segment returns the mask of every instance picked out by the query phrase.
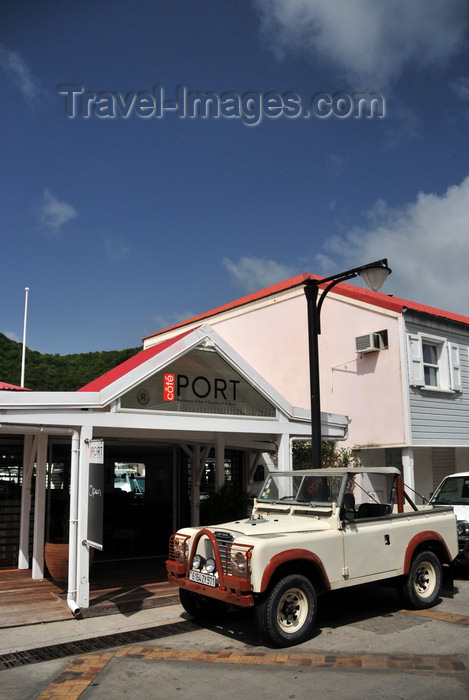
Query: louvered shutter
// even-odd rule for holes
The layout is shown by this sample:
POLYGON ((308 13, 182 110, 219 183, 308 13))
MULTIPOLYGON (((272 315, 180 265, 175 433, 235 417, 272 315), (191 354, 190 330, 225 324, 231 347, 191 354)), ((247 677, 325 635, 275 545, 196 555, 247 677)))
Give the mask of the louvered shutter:
POLYGON ((461 371, 460 360, 459 345, 451 343, 448 346, 449 363, 450 373, 450 388, 455 391, 461 391, 462 389, 461 371))
POLYGON ((417 334, 408 334, 408 357, 409 381, 411 386, 425 386, 424 376, 424 372, 421 337, 417 334))

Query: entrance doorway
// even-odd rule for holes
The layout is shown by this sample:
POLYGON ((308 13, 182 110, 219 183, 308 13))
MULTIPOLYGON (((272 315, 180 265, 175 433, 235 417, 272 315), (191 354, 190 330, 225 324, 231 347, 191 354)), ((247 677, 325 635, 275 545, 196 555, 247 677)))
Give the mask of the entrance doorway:
MULTIPOLYGON (((191 526, 191 494, 193 469, 192 460, 183 450, 179 450, 179 477, 180 483, 179 492, 178 527, 191 526)), ((226 449, 224 457, 224 472, 225 484, 233 487, 241 492, 245 487, 243 475, 244 451, 226 449)), ((200 481, 200 523, 205 521, 204 512, 211 495, 215 493, 216 488, 215 473, 215 452, 212 448, 205 462, 200 481)))
POLYGON ((115 445, 105 443, 103 522, 103 552, 96 552, 96 560, 110 560, 133 559, 166 555, 170 536, 173 531, 173 446, 150 445, 142 446, 115 445))

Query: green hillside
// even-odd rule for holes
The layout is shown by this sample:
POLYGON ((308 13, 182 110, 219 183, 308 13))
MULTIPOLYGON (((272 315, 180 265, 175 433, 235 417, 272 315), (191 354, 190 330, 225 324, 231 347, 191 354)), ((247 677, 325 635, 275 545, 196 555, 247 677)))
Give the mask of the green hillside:
MULTIPOLYGON (((42 354, 27 348, 25 360, 25 387, 34 391, 74 391, 118 365, 142 349, 139 347, 115 351, 94 352, 66 355, 42 354)), ((21 368, 22 344, 9 339, 4 334, 0 333, 0 380, 12 384, 19 385, 21 380, 21 368)))

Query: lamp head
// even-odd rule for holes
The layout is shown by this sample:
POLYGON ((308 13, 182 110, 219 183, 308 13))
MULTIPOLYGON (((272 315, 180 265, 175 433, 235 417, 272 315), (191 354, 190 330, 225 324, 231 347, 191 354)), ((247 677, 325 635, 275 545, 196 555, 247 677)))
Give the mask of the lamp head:
POLYGON ((362 278, 370 290, 377 292, 380 290, 391 271, 387 263, 387 259, 383 259, 372 263, 363 267, 358 273, 362 278))

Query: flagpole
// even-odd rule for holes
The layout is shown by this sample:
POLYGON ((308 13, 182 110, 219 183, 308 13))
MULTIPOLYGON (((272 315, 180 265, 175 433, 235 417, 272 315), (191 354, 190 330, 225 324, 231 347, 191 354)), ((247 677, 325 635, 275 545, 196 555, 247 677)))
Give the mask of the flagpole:
POLYGON ((29 287, 25 287, 25 301, 24 314, 23 337, 22 359, 21 370, 21 382, 20 386, 24 389, 25 375, 25 364, 26 342, 26 335, 27 317, 28 303, 29 287))

